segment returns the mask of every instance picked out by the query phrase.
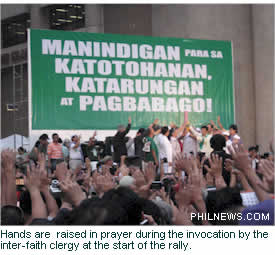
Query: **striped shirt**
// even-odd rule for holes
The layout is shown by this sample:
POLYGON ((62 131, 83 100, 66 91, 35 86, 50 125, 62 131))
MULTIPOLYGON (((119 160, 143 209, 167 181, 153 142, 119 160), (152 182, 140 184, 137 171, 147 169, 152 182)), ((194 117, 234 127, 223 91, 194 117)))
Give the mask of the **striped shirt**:
POLYGON ((48 145, 48 157, 52 159, 59 159, 63 158, 62 145, 58 143, 52 143, 48 145))

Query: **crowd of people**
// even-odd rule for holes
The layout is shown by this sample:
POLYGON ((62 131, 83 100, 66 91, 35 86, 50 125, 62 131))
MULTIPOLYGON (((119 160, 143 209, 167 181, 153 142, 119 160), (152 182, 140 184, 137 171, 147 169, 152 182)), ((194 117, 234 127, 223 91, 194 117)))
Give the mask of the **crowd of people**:
POLYGON ((217 119, 217 126, 213 120, 197 129, 187 121, 178 127, 173 123, 168 126, 161 126, 157 118, 149 127, 140 128, 133 139, 127 136, 131 128, 131 117, 127 126, 120 125, 114 137, 106 137, 105 142, 96 140, 96 130, 87 142, 81 141, 81 136, 74 135, 69 139, 63 139, 56 133, 52 134, 50 143, 48 134, 42 134, 29 153, 21 146, 17 153, 11 150, 2 150, 1 155, 1 225, 141 225, 145 224, 158 225, 274 225, 274 159, 272 143, 269 151, 260 156, 258 145, 245 148, 239 134, 237 125, 232 124, 227 131, 221 123, 220 118, 217 119))

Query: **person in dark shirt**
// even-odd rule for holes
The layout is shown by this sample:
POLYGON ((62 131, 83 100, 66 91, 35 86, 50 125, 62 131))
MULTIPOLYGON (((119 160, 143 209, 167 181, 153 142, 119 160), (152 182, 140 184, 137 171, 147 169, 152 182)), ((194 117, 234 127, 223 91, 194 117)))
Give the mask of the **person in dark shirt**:
POLYGON ((45 156, 46 158, 47 154, 48 140, 49 138, 47 134, 42 134, 39 138, 39 139, 35 144, 29 155, 29 159, 31 160, 36 164, 38 160, 38 153, 43 153, 45 156))
POLYGON ((212 149, 213 147, 213 152, 210 154, 218 154, 222 159, 222 167, 223 167, 222 171, 222 175, 227 185, 228 187, 230 183, 230 172, 226 171, 225 168, 224 164, 226 159, 232 159, 231 155, 227 154, 224 150, 226 143, 226 141, 223 135, 217 134, 210 139, 210 144, 212 149))
POLYGON ((145 155, 143 150, 144 144, 143 140, 144 138, 145 130, 144 128, 140 128, 137 133, 135 138, 134 139, 135 156, 137 156, 139 157, 138 162, 139 162, 138 164, 140 167, 141 169, 142 165, 142 160, 143 160, 145 155))
POLYGON ((140 128, 137 133, 135 138, 134 138, 135 154, 137 156, 138 156, 142 157, 143 153, 143 149, 144 145, 143 141, 145 130, 144 128, 140 128))
POLYGON ((89 141, 87 146, 86 147, 85 153, 85 157, 87 157, 91 160, 89 161, 99 161, 99 157, 98 153, 96 149, 96 141, 95 137, 97 133, 95 132, 97 131, 95 131, 92 137, 89 138, 89 141))
POLYGON ((126 135, 129 131, 131 127, 131 117, 129 117, 128 120, 128 126, 125 128, 124 126, 120 125, 117 132, 113 138, 112 145, 113 143, 114 153, 114 162, 119 163, 120 163, 120 159, 122 155, 126 155, 127 156, 126 140, 125 137, 126 135))
POLYGON ((93 138, 93 141, 90 137, 88 144, 86 148, 87 156, 90 160, 91 161, 98 161, 98 158, 96 149, 95 145, 95 141, 93 138))

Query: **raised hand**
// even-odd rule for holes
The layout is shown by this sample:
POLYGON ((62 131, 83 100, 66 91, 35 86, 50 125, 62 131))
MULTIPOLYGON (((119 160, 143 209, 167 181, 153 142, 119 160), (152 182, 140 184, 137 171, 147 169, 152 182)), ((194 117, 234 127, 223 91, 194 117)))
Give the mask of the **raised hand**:
POLYGON ((206 186, 214 186, 215 185, 215 181, 213 176, 209 173, 206 173, 205 180, 206 178, 206 186))
POLYGON ((229 172, 232 172, 233 168, 233 161, 229 159, 226 159, 225 162, 225 170, 229 172))
POLYGON ((269 192, 274 192, 274 163, 269 160, 261 160, 258 171, 260 173, 263 175, 267 185, 269 192))
POLYGON ((202 190, 206 188, 206 181, 203 176, 202 171, 201 169, 197 167, 196 159, 193 157, 192 159, 191 157, 192 163, 192 171, 189 177, 188 182, 188 184, 192 186, 190 186, 192 194, 192 200, 195 204, 197 201, 202 199, 202 190))
POLYGON ((226 187, 226 184, 223 178, 222 173, 222 158, 218 157, 220 156, 216 154, 212 154, 210 158, 209 157, 210 169, 206 164, 205 167, 209 174, 211 174, 215 179, 215 184, 217 189, 220 189, 226 187))
POLYGON ((188 159, 187 155, 182 155, 184 154, 180 153, 176 155, 175 160, 175 166, 176 170, 180 175, 182 170, 183 171, 187 173, 189 175, 192 170, 192 161, 190 157, 188 159))
POLYGON ((40 172, 40 190, 43 194, 45 199, 48 215, 49 216, 55 218, 59 210, 58 206, 55 199, 54 198, 51 194, 49 188, 49 186, 51 182, 47 175, 47 172, 45 168, 46 163, 45 162, 45 157, 43 153, 43 156, 39 156, 40 166, 39 164, 40 172))
POLYGON ((115 183, 113 181, 111 176, 107 175, 101 175, 97 174, 93 176, 93 184, 97 194, 100 196, 101 196, 106 192, 111 189, 115 187, 115 183))
POLYGON ((16 157, 16 153, 9 149, 8 149, 1 151, 1 164, 2 166, 8 174, 10 171, 14 171, 15 167, 16 157))
POLYGON ((64 194, 64 200, 72 205, 77 206, 81 203, 82 200, 86 199, 86 196, 77 182, 73 181, 72 177, 68 174, 67 174, 66 178, 60 182, 60 188, 64 194))
POLYGON ((258 184, 261 183, 260 178, 256 175, 255 171, 252 170, 251 165, 251 161, 248 156, 248 154, 245 150, 243 145, 233 145, 234 151, 233 149, 229 147, 233 160, 233 166, 243 172, 246 178, 255 192, 259 200, 262 201, 269 199, 270 199, 270 194, 269 194, 258 184))
POLYGON ((184 187, 182 182, 180 182, 179 191, 175 194, 175 198, 178 203, 179 207, 187 207, 191 204, 192 200, 192 194, 191 185, 185 184, 184 187))
POLYGON ((124 176, 125 176, 129 175, 130 171, 128 167, 127 166, 123 164, 123 165, 120 166, 118 170, 121 175, 124 176))
POLYGON ((176 128, 177 127, 175 123, 173 122, 171 122, 170 125, 171 128, 176 128))
POLYGON ((212 154, 210 158, 209 157, 208 161, 209 159, 210 169, 206 164, 205 167, 208 172, 209 173, 216 178, 222 176, 222 158, 218 157, 220 156, 216 154, 212 154))
POLYGON ((156 118, 153 123, 154 125, 155 123, 155 125, 159 123, 159 119, 157 118, 156 118))
POLYGON ((29 166, 27 166, 27 170, 26 175, 24 178, 24 183, 27 188, 31 194, 32 191, 40 191, 41 181, 41 175, 42 173, 39 167, 40 166, 36 166, 32 165, 32 167, 31 171, 29 166))
POLYGON ((191 220, 191 216, 188 207, 183 207, 177 208, 173 205, 172 207, 173 211, 173 224, 178 225, 185 225, 190 226, 188 225, 193 225, 192 221, 191 220))
POLYGON ((7 205, 15 205, 15 207, 17 203, 16 190, 16 178, 15 169, 16 153, 9 149, 8 149, 1 151, 1 202, 2 206, 7 205))
POLYGON ((50 183, 50 181, 47 175, 47 172, 45 171, 41 171, 40 176, 40 189, 43 193, 43 191, 48 191, 50 183))
POLYGON ((249 158, 248 154, 245 150, 243 145, 233 144, 233 149, 230 147, 228 147, 233 159, 233 166, 238 169, 242 171, 249 171, 251 167, 251 161, 249 158))
POLYGON ((136 186, 139 187, 140 187, 146 184, 146 181, 144 175, 140 170, 136 170, 132 175, 133 179, 134 177, 136 181, 136 186))
POLYGON ((212 119, 210 122, 213 126, 214 128, 218 129, 214 121, 212 119))
POLYGON ((69 170, 68 169, 65 162, 63 162, 61 163, 56 165, 56 169, 55 174, 56 177, 59 181, 60 182, 66 179, 66 176, 69 170))
POLYGON ((30 193, 32 205, 32 217, 33 219, 38 218, 45 218, 49 215, 47 215, 47 210, 46 205, 43 200, 40 193, 41 183, 41 176, 43 172, 42 169, 41 170, 39 166, 36 166, 32 165, 31 171, 29 166, 27 166, 27 169, 26 176, 24 177, 24 181, 25 185, 30 193))

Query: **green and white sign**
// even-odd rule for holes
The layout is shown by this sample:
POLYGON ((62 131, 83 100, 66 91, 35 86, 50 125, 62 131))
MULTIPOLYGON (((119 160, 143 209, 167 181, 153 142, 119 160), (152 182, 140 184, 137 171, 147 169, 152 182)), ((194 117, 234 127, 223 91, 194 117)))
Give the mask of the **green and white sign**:
POLYGON ((168 124, 172 121, 179 125, 184 122, 184 112, 188 112, 189 120, 193 125, 200 125, 208 123, 211 119, 215 120, 218 115, 222 116, 222 121, 225 127, 234 122, 234 105, 233 86, 232 53, 231 42, 227 41, 198 40, 178 38, 168 38, 75 32, 69 32, 49 30, 29 30, 30 63, 32 130, 96 129, 101 130, 116 129, 117 125, 126 123, 129 115, 133 120, 133 129, 148 126, 155 118, 159 118, 162 124, 168 124))

